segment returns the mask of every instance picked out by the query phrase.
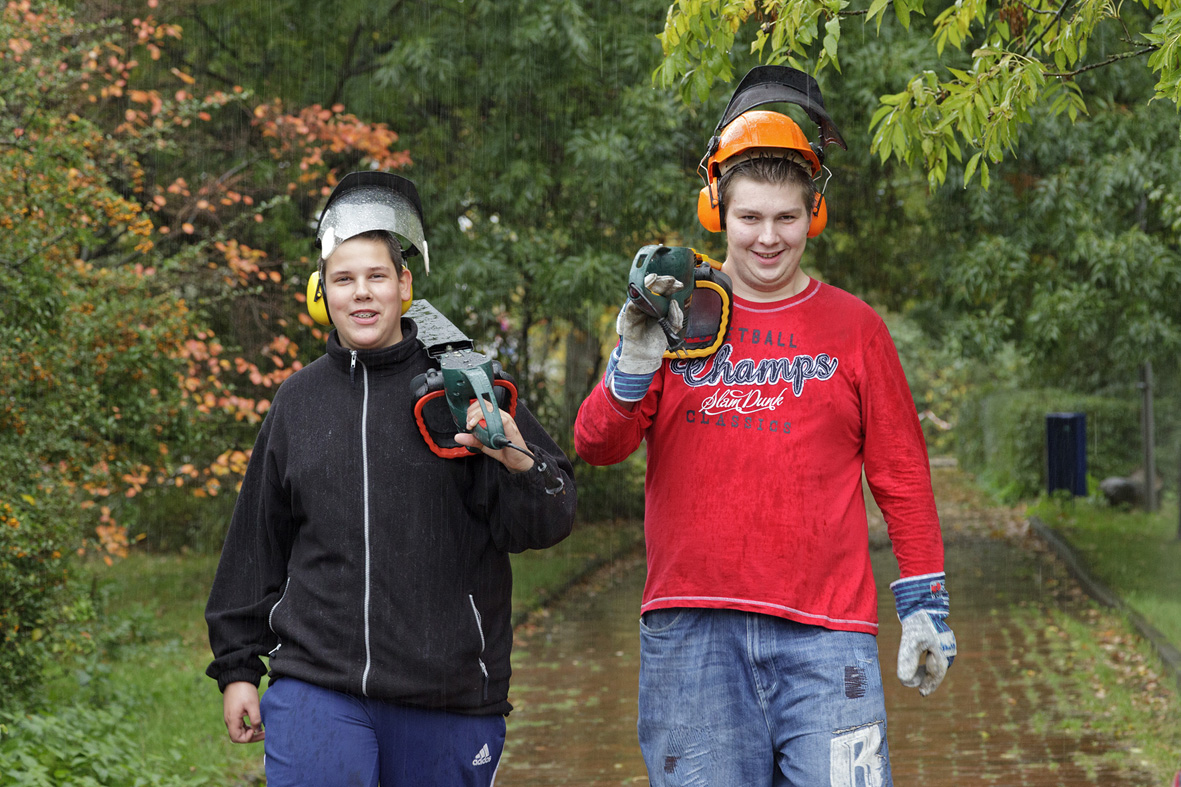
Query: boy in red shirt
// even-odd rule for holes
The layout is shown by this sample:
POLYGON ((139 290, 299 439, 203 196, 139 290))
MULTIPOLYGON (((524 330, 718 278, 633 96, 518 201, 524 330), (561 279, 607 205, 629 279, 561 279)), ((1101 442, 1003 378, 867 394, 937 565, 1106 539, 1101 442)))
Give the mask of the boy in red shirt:
MULTIPOLYGON (((641 610, 640 741, 653 785, 892 785, 877 646, 876 592, 870 562, 862 470, 883 513, 903 578, 892 585, 903 624, 898 677, 926 695, 937 687, 955 655, 943 569, 943 549, 923 435, 895 346, 880 316, 854 296, 811 278, 800 267, 807 239, 823 230, 824 212, 812 178, 820 172, 822 149, 810 145, 794 121, 776 112, 746 110, 725 126, 707 158, 709 199, 702 212, 703 224, 717 218, 727 236, 726 272, 734 295, 727 339, 711 357, 664 360, 667 345, 663 329, 629 303, 619 316, 620 345, 613 351, 604 380, 586 399, 576 420, 576 451, 592 465, 618 463, 647 440, 645 528, 648 574, 641 610)), ((650 285, 668 295, 680 284, 671 276, 650 285)))

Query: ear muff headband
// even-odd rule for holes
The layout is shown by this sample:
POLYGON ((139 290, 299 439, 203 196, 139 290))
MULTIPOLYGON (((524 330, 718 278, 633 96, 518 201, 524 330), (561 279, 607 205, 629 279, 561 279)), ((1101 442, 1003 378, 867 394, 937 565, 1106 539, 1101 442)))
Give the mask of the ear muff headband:
MULTIPOLYGON (((702 187, 699 192, 697 210, 699 220, 703 227, 710 232, 717 233, 722 231, 723 225, 722 207, 717 192, 718 185, 717 180, 712 180, 709 185, 702 187)), ((827 223, 827 208, 824 196, 821 192, 817 191, 811 212, 811 217, 807 237, 812 239, 822 233, 827 223)))
MULTIPOLYGON (((326 326, 332 324, 327 308, 326 300, 321 282, 320 272, 316 271, 310 276, 306 290, 306 302, 308 313, 317 324, 326 326)), ((405 314, 411 306, 413 299, 412 282, 410 298, 403 300, 401 306, 401 315, 405 314)))

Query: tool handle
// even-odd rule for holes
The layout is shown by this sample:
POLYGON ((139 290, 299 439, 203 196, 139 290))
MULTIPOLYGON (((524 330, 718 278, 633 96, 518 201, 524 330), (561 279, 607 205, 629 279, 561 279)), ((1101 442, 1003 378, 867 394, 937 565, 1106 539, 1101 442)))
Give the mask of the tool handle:
MULTIPOLYGON (((508 444, 499 408, 496 402, 491 379, 483 365, 471 368, 445 371, 443 376, 452 378, 451 382, 455 389, 455 399, 470 404, 473 400, 479 403, 482 419, 471 431, 482 444, 494 449, 504 448, 508 444)), ((457 425, 461 431, 466 431, 466 409, 452 408, 457 425)))

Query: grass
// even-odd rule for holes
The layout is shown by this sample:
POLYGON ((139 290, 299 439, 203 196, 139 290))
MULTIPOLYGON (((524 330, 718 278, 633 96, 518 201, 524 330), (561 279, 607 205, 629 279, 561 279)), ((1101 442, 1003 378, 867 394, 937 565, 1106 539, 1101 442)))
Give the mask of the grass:
MULTIPOLYGON (((1052 702, 1058 709, 1063 731, 1092 732, 1119 743, 1101 758, 1124 769, 1154 774, 1159 780, 1151 784, 1170 784, 1181 767, 1181 709, 1173 676, 1162 668, 1151 644, 1136 634, 1124 614, 1088 602, 1080 606, 1066 596, 1039 613, 1031 608, 1020 612, 1020 621, 1031 642, 1042 638, 1049 643, 1054 669, 1038 670, 1050 691, 1031 700, 1052 702)), ((1181 542, 1177 537, 1178 520, 1175 502, 1154 514, 1109 507, 1104 500, 1044 498, 1026 508, 1024 515, 1037 516, 1067 540, 1085 563, 1088 571, 1168 637, 1171 643, 1181 647, 1181 542)), ((973 508, 988 508, 980 491, 966 486, 962 493, 973 508)))
POLYGON ((109 568, 99 562, 82 566, 80 579, 91 585, 103 630, 101 658, 65 671, 54 668, 46 688, 52 711, 75 703, 120 706, 135 723, 131 743, 138 750, 131 753, 163 773, 192 780, 197 784, 225 785, 227 774, 243 775, 261 771, 262 747, 232 745, 226 736, 217 685, 203 673, 211 658, 202 611, 216 569, 217 555, 166 556, 135 554, 109 568))
MULTIPOLYGON (((140 763, 166 784, 222 786, 262 783, 262 746, 230 744, 222 720, 220 692, 203 671, 211 658, 202 611, 217 565, 217 555, 157 555, 137 553, 109 568, 98 562, 80 565, 76 580, 90 587, 97 614, 96 625, 85 635, 99 644, 93 658, 59 663, 50 669, 45 694, 47 713, 85 719, 93 708, 116 708, 123 727, 132 733, 118 742, 120 756, 140 763)), ((548 550, 514 554, 514 620, 553 600, 589 569, 635 550, 643 537, 638 522, 579 524, 568 539, 548 550)), ((82 750, 113 723, 106 715, 62 734, 56 748, 82 750)), ((0 773, 0 786, 10 783, 0 773)), ((48 728, 62 728, 50 722, 48 728)))
POLYGON ((1178 512, 1174 501, 1155 513, 1114 508, 1096 499, 1080 499, 1074 502, 1047 498, 1030 509, 1030 513, 1038 516, 1066 539, 1078 553, 1092 575, 1110 589, 1166 636, 1175 647, 1181 648, 1181 542, 1178 536, 1178 512))
MULTIPOLYGON (((1149 644, 1131 632, 1120 615, 1093 605, 1081 613, 1055 608, 1039 614, 1026 611, 1020 615, 1031 642, 1044 637, 1049 643, 1053 669, 1043 670, 1040 679, 1052 687, 1047 699, 1057 707, 1061 729, 1078 734, 1088 731, 1119 743, 1100 757, 1127 772, 1153 774, 1153 784, 1168 784, 1181 765, 1181 711, 1172 681, 1152 666, 1157 660, 1149 644)), ((1076 756, 1084 763, 1088 755, 1080 751, 1076 756)))

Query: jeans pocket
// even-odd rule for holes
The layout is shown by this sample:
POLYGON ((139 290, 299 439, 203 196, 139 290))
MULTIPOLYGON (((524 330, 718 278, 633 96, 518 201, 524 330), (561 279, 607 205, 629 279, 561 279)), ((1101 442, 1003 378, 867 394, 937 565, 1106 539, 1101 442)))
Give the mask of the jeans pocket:
POLYGON ((640 621, 641 631, 650 634, 660 634, 672 630, 687 614, 689 610, 685 608, 666 608, 645 612, 641 617, 640 621))

